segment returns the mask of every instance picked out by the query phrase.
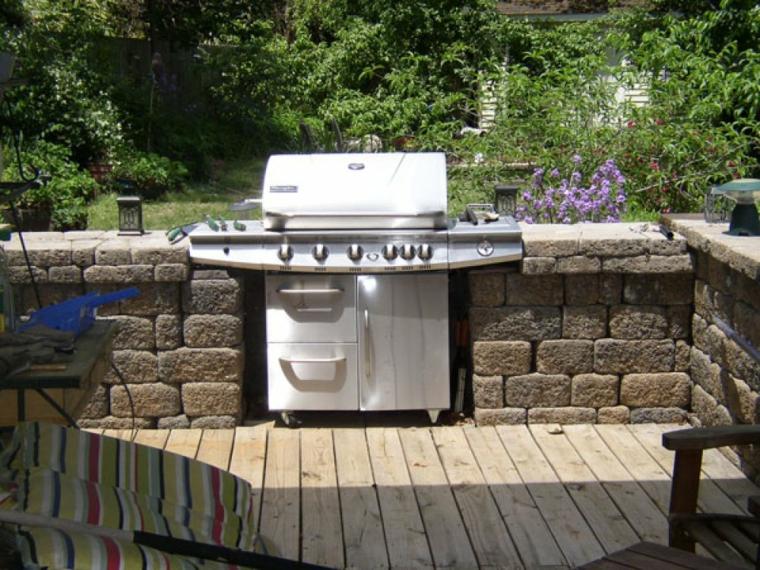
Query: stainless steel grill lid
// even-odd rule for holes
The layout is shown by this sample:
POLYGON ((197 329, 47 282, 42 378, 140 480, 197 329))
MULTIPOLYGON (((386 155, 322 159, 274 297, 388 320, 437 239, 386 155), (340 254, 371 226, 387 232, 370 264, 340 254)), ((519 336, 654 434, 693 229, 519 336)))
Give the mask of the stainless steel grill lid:
POLYGON ((447 191, 445 154, 441 153, 353 153, 346 154, 272 155, 267 164, 262 194, 263 224, 266 230, 346 229, 441 229, 446 227, 447 191))

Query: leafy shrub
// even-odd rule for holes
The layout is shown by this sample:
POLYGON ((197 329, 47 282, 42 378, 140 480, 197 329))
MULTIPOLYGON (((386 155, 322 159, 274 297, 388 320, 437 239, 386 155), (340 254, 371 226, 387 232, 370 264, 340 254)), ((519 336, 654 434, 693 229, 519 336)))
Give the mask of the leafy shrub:
POLYGON ((130 190, 147 199, 153 199, 168 191, 180 190, 184 185, 188 172, 183 164, 153 153, 130 152, 117 160, 114 164, 111 176, 114 185, 118 190, 118 180, 127 181, 131 186, 130 190))
MULTIPOLYGON (((544 168, 539 168, 534 171, 530 189, 525 190, 522 195, 523 203, 517 208, 516 219, 531 223, 545 222, 550 223, 601 222, 618 222, 626 203, 625 178, 618 169, 614 160, 608 160, 597 168, 585 186, 580 169, 574 169, 569 177, 562 178, 559 170, 553 167, 547 174, 544 168)), ((572 162, 578 167, 583 160, 579 155, 575 155, 572 162)))
MULTIPOLYGON (((22 153, 22 161, 25 166, 32 166, 51 176, 49 182, 41 187, 29 190, 18 199, 16 206, 49 212, 54 230, 85 229, 87 224, 87 201, 93 198, 98 188, 98 184, 88 172, 82 170, 72 161, 69 149, 63 146, 39 141, 34 146, 22 153)), ((16 160, 6 165, 3 179, 8 180, 20 180, 16 160)))

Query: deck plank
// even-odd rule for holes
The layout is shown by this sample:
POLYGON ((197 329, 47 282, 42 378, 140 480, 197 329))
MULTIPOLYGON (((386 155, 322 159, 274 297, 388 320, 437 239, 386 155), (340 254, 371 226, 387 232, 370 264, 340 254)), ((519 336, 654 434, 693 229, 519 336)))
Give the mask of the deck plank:
POLYGON ((405 429, 400 431, 400 437, 418 504, 420 509, 436 567, 476 567, 478 563, 469 539, 465 525, 442 466, 429 430, 423 429, 405 429))
POLYGON ((173 453, 191 458, 195 458, 202 434, 202 429, 179 429, 177 430, 171 430, 165 446, 165 450, 173 453))
POLYGON ((566 487, 581 512, 594 530, 597 537, 607 552, 613 552, 625 548, 639 541, 636 534, 604 489, 562 432, 557 434, 549 432, 554 426, 535 424, 530 426, 530 432, 553 467, 560 480, 566 487))
POLYGON ((254 515, 252 528, 257 529, 260 514, 264 469, 266 457, 266 450, 268 425, 243 427, 236 427, 232 454, 229 469, 231 473, 249 482, 252 488, 253 510, 254 515))
POLYGON ((125 429, 104 429, 102 435, 113 438, 120 439, 126 441, 132 441, 133 438, 137 430, 125 429))
POLYGON ((668 534, 668 526, 667 519, 627 470, 618 460, 596 431, 592 425, 568 425, 563 427, 566 436, 577 452, 605 489, 623 515, 642 540, 666 545, 668 534))
MULTIPOLYGON (((627 427, 642 444, 647 451, 668 473, 672 474, 674 458, 674 452, 663 448, 661 441, 663 432, 675 429, 682 429, 689 426, 673 425, 659 426, 655 424, 632 424, 627 427)), ((742 510, 703 472, 700 480, 698 500, 698 506, 703 512, 717 513, 742 514, 742 510)))
POLYGON ((515 568, 521 566, 521 560, 483 475, 471 450, 461 427, 437 427, 432 429, 433 439, 435 443, 449 483, 453 491, 477 558, 481 566, 506 566, 515 568))
POLYGON ((224 470, 228 470, 231 456, 235 433, 233 429, 204 429, 196 455, 196 459, 203 462, 224 470))
POLYGON ((165 429, 148 430, 140 429, 133 440, 136 443, 146 445, 158 449, 164 449, 169 435, 169 430, 165 429))
POLYGON ((393 428, 367 428, 366 432, 370 458, 376 484, 385 533, 389 559, 392 567, 411 568, 430 568, 434 566, 424 527, 417 503, 397 430, 393 428))
POLYGON ((341 507, 346 564, 348 568, 372 569, 387 568, 389 564, 379 505, 372 472, 364 429, 334 429, 333 434, 336 459, 337 476, 341 507))
POLYGON ((473 454, 496 502, 503 519, 526 567, 531 568, 539 566, 555 566, 567 564, 565 559, 544 519, 506 451, 493 427, 468 427, 463 430, 473 454))
POLYGON ((638 482, 664 515, 668 515, 669 507, 671 480, 670 476, 648 452, 640 442, 624 424, 609 424, 607 425, 597 425, 596 430, 608 446, 611 451, 624 465, 634 480, 638 482))
POLYGON ((525 425, 514 426, 497 426, 497 432, 504 446, 529 490, 534 501, 541 511, 559 546, 570 565, 576 566, 604 556, 605 552, 589 525, 583 517, 525 425))
POLYGON ((304 429, 301 433, 301 499, 302 521, 302 561, 309 563, 336 568, 344 567, 343 540, 332 431, 324 429, 304 429))
POLYGON ((299 560, 300 518, 300 431, 288 429, 273 429, 268 431, 267 454, 265 469, 260 525, 260 534, 270 554, 293 560, 299 560))

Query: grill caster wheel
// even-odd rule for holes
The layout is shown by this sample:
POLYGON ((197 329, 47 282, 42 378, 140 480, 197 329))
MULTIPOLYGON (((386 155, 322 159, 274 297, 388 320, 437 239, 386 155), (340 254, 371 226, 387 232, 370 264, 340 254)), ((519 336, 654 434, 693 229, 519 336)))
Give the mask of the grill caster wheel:
POLYGON ((300 427, 302 422, 297 418, 293 412, 286 411, 282 411, 280 414, 281 419, 285 425, 290 428, 295 428, 300 427))

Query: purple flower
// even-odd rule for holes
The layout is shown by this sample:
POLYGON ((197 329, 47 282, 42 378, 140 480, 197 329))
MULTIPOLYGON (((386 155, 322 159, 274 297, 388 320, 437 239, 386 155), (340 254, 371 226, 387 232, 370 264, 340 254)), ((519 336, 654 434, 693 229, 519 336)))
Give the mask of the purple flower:
POLYGON ((578 163, 579 165, 582 161, 582 157, 580 155, 576 154, 574 154, 572 158, 572 162, 577 165, 578 163))

